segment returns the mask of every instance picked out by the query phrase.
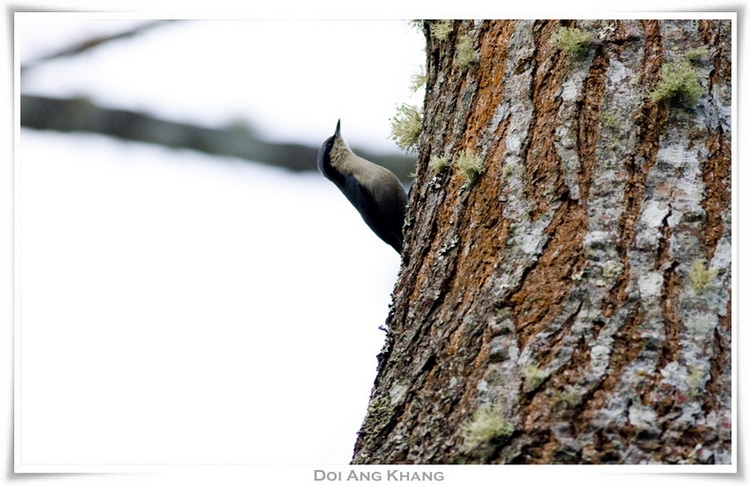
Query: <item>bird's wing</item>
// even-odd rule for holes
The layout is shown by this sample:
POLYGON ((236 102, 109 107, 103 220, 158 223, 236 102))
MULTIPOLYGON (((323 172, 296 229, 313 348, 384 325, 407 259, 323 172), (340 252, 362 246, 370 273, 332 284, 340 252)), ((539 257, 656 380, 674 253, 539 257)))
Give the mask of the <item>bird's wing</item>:
POLYGON ((352 204, 359 212, 365 222, 377 236, 400 252, 403 239, 401 228, 403 222, 405 202, 400 201, 400 195, 387 193, 376 196, 365 187, 354 176, 347 176, 341 189, 352 204))

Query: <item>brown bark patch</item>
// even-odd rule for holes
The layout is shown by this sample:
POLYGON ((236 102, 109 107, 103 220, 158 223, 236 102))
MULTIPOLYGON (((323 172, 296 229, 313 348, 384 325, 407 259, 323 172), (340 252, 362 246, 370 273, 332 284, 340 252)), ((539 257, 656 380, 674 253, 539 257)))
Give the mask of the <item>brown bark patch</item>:
POLYGON ((674 264, 664 271, 664 277, 663 292, 661 298, 661 304, 662 316, 664 321, 665 337, 664 347, 659 365, 660 369, 668 363, 676 360, 680 355, 680 338, 682 326, 682 322, 679 310, 679 304, 680 294, 682 290, 682 282, 676 270, 676 264, 674 264))
POLYGON ((509 40, 515 28, 515 22, 492 22, 480 38, 479 51, 479 63, 474 74, 478 85, 477 95, 474 101, 474 106, 467 127, 467 134, 477 137, 481 135, 490 124, 491 119, 498 105, 502 102, 505 85, 505 73, 509 40), (499 58, 504 62, 496 62, 499 58))
POLYGON ((719 318, 719 325, 714 334, 709 380, 706 384, 706 392, 703 397, 704 403, 704 409, 708 411, 721 409, 722 405, 718 402, 717 397, 726 396, 730 396, 731 380, 731 298, 727 303, 725 315, 719 318), (723 390, 728 393, 722 393, 723 390))
POLYGON ((466 211, 462 214, 458 232, 460 236, 455 276, 451 284, 451 292, 463 293, 464 289, 483 289, 499 258, 507 236, 508 223, 501 218, 502 211, 501 202, 497 195, 500 191, 501 177, 500 162, 490 164, 485 173, 471 190, 466 203, 466 211))
POLYGON ((557 211, 548 230, 549 240, 537 263, 527 274, 519 290, 508 301, 513 306, 520 345, 524 347, 530 338, 545 328, 558 313, 575 281, 570 278, 576 269, 580 267, 582 255, 582 240, 586 230, 587 220, 583 208, 568 199, 557 211))
POLYGON ((731 153, 728 141, 722 132, 715 132, 710 135, 707 143, 708 157, 702 168, 702 173, 705 189, 702 205, 706 213, 705 229, 706 253, 708 259, 712 258, 716 246, 724 231, 723 217, 731 209, 731 153))
POLYGON ((535 67, 531 87, 531 96, 535 114, 525 157, 525 183, 535 207, 532 216, 534 218, 548 211, 552 200, 558 196, 558 192, 562 184, 561 161, 554 145, 555 133, 558 122, 557 115, 561 100, 556 96, 567 73, 568 64, 560 62, 559 52, 550 45, 549 39, 560 26, 555 22, 545 22, 538 31, 535 41, 536 45, 535 67))
POLYGON ((660 303, 662 317, 664 322, 665 340, 660 361, 660 368, 679 357, 680 351, 680 336, 682 325, 682 320, 680 314, 680 295, 682 290, 682 280, 677 271, 678 262, 671 262, 669 249, 670 241, 675 229, 667 224, 666 216, 661 227, 661 237, 653 269, 662 272, 664 279, 660 303))
POLYGON ((597 143, 599 139, 601 124, 601 113, 606 83, 606 73, 610 63, 609 58, 601 47, 595 55, 586 80, 584 84, 584 88, 578 120, 579 124, 578 141, 578 153, 581 164, 579 178, 581 201, 585 209, 587 207, 589 188, 591 184, 592 175, 598 163, 598 159, 596 155, 597 143))

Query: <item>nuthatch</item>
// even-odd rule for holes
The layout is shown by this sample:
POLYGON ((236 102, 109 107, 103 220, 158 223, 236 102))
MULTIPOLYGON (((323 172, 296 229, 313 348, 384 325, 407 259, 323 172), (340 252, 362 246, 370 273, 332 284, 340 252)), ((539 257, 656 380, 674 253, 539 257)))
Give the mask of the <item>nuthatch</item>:
POLYGON ((403 245, 403 235, 402 231, 407 203, 407 195, 399 180, 391 171, 355 155, 350 149, 340 134, 340 120, 338 121, 335 133, 324 142, 319 151, 317 159, 317 165, 321 173, 338 187, 357 210, 374 233, 400 253, 403 245))

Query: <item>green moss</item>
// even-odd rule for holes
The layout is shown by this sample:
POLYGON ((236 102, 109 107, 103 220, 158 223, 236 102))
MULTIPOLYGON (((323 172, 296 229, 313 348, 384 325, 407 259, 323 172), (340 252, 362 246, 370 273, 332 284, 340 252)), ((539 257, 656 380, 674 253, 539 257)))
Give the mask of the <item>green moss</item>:
POLYGON ((411 82, 409 87, 412 92, 416 92, 421 88, 426 85, 427 80, 427 76, 424 70, 424 66, 420 67, 420 71, 412 75, 411 82))
POLYGON ((686 381, 688 388, 686 391, 687 397, 696 398, 702 394, 706 378, 706 371, 702 368, 698 366, 692 366, 688 368, 689 374, 686 381))
POLYGON ((708 56, 709 52, 708 48, 704 46, 688 50, 685 54, 686 59, 691 62, 698 62, 707 56, 708 56))
POLYGON ((432 169, 436 170, 437 172, 441 172, 450 166, 450 160, 446 157, 432 157, 428 165, 432 169))
POLYGON ((464 439, 464 447, 469 450, 475 449, 477 446, 495 441, 506 439, 512 435, 515 429, 511 422, 496 408, 488 405, 482 405, 462 429, 462 435, 464 439))
POLYGON ((523 370, 522 372, 524 380, 523 391, 527 393, 532 391, 539 387, 546 378, 545 372, 538 367, 532 364, 528 364, 523 370))
POLYGON ((464 150, 459 153, 455 163, 464 179, 466 187, 470 187, 474 185, 479 176, 485 172, 484 161, 471 151, 467 150, 464 150))
POLYGON ((516 165, 508 163, 504 163, 503 165, 502 172, 502 177, 504 181, 506 181, 510 178, 516 174, 518 168, 516 165))
POLYGON ((423 127, 423 122, 422 111, 414 105, 402 104, 396 108, 396 115, 391 120, 391 137, 400 148, 408 152, 416 150, 423 127))
POLYGON ((368 413, 372 415, 378 416, 389 413, 391 409, 390 401, 387 398, 379 397, 370 402, 368 409, 368 413))
POLYGON ((421 19, 413 19, 409 21, 408 20, 408 25, 413 28, 418 30, 421 31, 424 29, 425 24, 425 20, 421 19))
POLYGON ((433 37, 440 41, 445 41, 453 30, 453 24, 451 20, 442 20, 432 24, 430 27, 430 31, 433 37))
POLYGON ((565 409, 570 409, 574 407, 580 403, 581 399, 580 394, 572 389, 567 389, 561 390, 554 398, 554 403, 558 406, 565 409))
POLYGON ((624 265, 620 261, 616 260, 610 260, 603 264, 602 269, 602 275, 606 278, 610 278, 615 277, 620 274, 624 267, 624 265))
POLYGON ((698 98, 704 94, 704 90, 699 81, 698 77, 698 73, 687 59, 681 59, 666 63, 661 67, 660 80, 656 87, 649 95, 651 101, 657 103, 666 100, 672 101, 687 107, 693 106, 697 102, 698 98))
POLYGON ((688 276, 691 282, 693 288, 697 293, 710 285, 718 275, 718 270, 711 270, 707 268, 705 261, 701 260, 697 260, 692 265, 688 272, 688 276))
POLYGON ((609 129, 614 130, 618 130, 621 128, 621 124, 614 113, 610 111, 602 110, 600 117, 602 122, 602 126, 609 129))
POLYGON ((570 54, 573 58, 581 58, 587 53, 591 38, 591 34, 576 28, 560 27, 550 38, 551 45, 570 54))
POLYGON ((459 65, 464 68, 469 67, 470 65, 478 60, 478 52, 476 51, 475 40, 468 35, 462 35, 459 39, 456 48, 456 58, 459 65))

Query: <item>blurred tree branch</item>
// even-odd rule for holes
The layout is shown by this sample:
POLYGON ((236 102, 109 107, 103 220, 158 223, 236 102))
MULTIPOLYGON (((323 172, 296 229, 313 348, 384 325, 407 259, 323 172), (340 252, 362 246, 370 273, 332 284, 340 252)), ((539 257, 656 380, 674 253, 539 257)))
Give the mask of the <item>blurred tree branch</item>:
MULTIPOLYGON (((247 125, 238 124, 218 129, 160 119, 146 114, 125 110, 100 107, 84 97, 63 99, 32 95, 21 95, 21 127, 64 132, 87 132, 107 135, 127 140, 157 144, 169 147, 191 149, 214 155, 231 156, 286 168, 296 171, 315 170, 318 147, 312 147, 299 144, 266 142, 258 138, 247 125)), ((402 155, 378 155, 355 149, 362 156, 391 169, 401 180, 406 181, 414 164, 413 159, 402 155)))
POLYGON ((164 25, 174 21, 168 20, 159 20, 155 21, 151 21, 140 24, 128 30, 120 32, 114 34, 92 37, 76 44, 62 49, 34 60, 21 64, 21 72, 30 69, 47 62, 62 58, 75 56, 106 44, 110 42, 124 39, 134 37, 152 28, 164 25))

